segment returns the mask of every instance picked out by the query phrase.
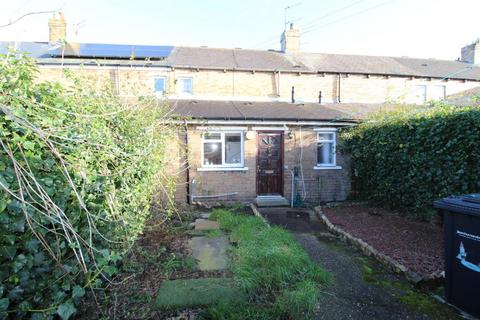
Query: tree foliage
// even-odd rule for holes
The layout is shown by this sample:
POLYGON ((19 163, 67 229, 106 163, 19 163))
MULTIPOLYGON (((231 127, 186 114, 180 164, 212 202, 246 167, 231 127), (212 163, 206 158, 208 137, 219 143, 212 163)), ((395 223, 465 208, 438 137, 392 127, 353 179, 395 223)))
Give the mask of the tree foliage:
POLYGON ((376 116, 353 128, 342 132, 345 147, 352 153, 352 180, 361 197, 391 208, 398 209, 405 214, 410 214, 423 219, 430 219, 432 212, 432 201, 453 194, 462 194, 480 191, 480 109, 476 107, 458 107, 449 105, 437 104, 432 107, 412 110, 404 109, 376 116))
POLYGON ((164 109, 155 99, 141 98, 127 105, 114 95, 108 82, 104 87, 93 86, 83 79, 76 77, 67 70, 65 74, 71 85, 36 80, 38 70, 33 60, 16 53, 0 56, 0 318, 8 315, 14 318, 37 317, 57 314, 63 319, 69 319, 76 311, 75 306, 88 289, 98 287, 111 280, 116 271, 116 263, 142 231, 149 214, 152 195, 158 187, 164 165, 164 145, 173 132, 164 109))

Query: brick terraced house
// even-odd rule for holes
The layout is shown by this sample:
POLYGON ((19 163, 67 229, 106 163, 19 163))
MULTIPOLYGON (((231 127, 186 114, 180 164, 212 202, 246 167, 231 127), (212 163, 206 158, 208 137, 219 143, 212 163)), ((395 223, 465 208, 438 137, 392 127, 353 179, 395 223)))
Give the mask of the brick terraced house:
POLYGON ((479 92, 480 80, 480 41, 476 42, 462 49, 459 61, 373 56, 305 53, 300 50, 300 31, 292 26, 281 35, 281 50, 220 49, 201 47, 146 46, 66 43, 66 21, 61 14, 49 20, 50 42, 0 43, 4 52, 7 46, 16 45, 18 50, 30 52, 37 60, 42 80, 66 81, 61 69, 68 68, 100 82, 110 81, 116 94, 126 98, 142 95, 153 95, 168 102, 173 113, 185 117, 184 128, 179 134, 179 141, 170 146, 172 172, 176 172, 177 185, 176 202, 255 201, 268 204, 287 204, 293 201, 320 202, 346 199, 349 192, 349 157, 337 148, 339 129, 356 124, 368 113, 388 107, 388 103, 423 104, 433 100, 443 100, 450 96, 460 97, 465 92, 479 92))

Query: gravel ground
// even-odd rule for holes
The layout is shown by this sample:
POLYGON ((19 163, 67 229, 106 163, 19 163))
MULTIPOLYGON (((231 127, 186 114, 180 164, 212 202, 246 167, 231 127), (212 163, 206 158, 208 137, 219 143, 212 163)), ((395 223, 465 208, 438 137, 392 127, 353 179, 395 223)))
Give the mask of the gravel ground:
POLYGON ((379 251, 399 262, 412 271, 424 277, 444 270, 444 254, 443 231, 439 226, 421 222, 412 221, 399 216, 386 210, 358 205, 360 206, 341 206, 329 208, 322 208, 323 212, 333 224, 338 226, 352 235, 365 241, 379 251))

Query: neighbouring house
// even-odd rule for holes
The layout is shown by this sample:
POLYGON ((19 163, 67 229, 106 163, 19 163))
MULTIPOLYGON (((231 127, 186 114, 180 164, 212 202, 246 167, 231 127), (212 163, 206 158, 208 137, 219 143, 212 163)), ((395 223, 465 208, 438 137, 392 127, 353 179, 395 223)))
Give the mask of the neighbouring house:
POLYGON ((368 113, 388 107, 388 103, 422 104, 435 100, 444 100, 451 96, 462 96, 466 92, 477 92, 480 86, 480 45, 478 41, 462 49, 462 57, 457 61, 409 58, 315 53, 305 53, 300 50, 300 31, 292 25, 281 36, 281 50, 219 49, 215 48, 74 43, 65 42, 67 24, 62 14, 49 20, 50 42, 1 43, 2 51, 13 44, 18 50, 30 52, 37 60, 42 80, 66 81, 61 69, 68 68, 99 82, 109 81, 115 93, 122 97, 129 98, 141 95, 153 95, 168 102, 173 113, 184 117, 178 140, 170 146, 171 166, 177 181, 176 202, 256 201, 277 204, 299 201, 313 202, 345 200, 349 192, 349 157, 338 149, 338 130, 357 123, 368 113))

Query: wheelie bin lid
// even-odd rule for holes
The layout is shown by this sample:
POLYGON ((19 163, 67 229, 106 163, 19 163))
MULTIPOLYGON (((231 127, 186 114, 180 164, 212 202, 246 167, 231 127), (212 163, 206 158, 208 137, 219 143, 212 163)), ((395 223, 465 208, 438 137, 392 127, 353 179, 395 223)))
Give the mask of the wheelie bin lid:
POLYGON ((457 196, 451 196, 444 198, 440 200, 434 201, 434 207, 438 209, 447 210, 458 213, 468 214, 469 215, 480 216, 480 193, 475 193, 473 194, 469 194, 457 196))

